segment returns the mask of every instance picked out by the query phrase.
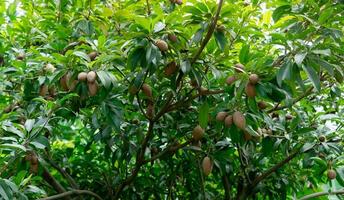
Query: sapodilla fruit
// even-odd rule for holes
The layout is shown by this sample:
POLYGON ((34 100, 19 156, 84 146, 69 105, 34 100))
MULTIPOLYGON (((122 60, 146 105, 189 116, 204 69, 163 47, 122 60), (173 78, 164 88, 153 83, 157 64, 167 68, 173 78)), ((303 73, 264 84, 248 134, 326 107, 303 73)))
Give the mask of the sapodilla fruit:
POLYGON ((200 126, 198 125, 193 129, 192 136, 195 141, 198 141, 202 139, 204 134, 204 129, 200 126))
POLYGON ((320 135, 322 136, 318 136, 320 137, 318 138, 320 142, 325 142, 326 138, 324 135, 320 135))
POLYGON ((246 120, 244 116, 241 112, 237 111, 233 113, 233 122, 239 129, 244 130, 246 126, 246 120))
POLYGON ((52 73, 57 69, 54 67, 55 66, 49 63, 45 65, 44 71, 49 72, 47 73, 52 73))
POLYGON ((202 162, 203 174, 204 172, 205 176, 207 176, 211 173, 213 166, 211 159, 207 156, 205 157, 204 158, 202 162))
POLYGON ((95 72, 93 71, 91 71, 87 73, 87 81, 90 83, 94 83, 96 79, 97 76, 95 72))
POLYGON ((48 86, 46 84, 42 84, 40 87, 39 95, 43 97, 47 95, 46 94, 48 93, 48 86))
POLYGON ((91 61, 95 60, 96 56, 97 58, 98 53, 94 51, 92 53, 91 51, 88 55, 91 61))
POLYGON ((245 69, 244 65, 240 64, 242 63, 238 63, 236 64, 235 64, 234 68, 237 73, 241 73, 244 72, 244 67, 245 69))
POLYGON ((336 178, 336 171, 332 169, 330 169, 327 171, 327 175, 330 180, 332 180, 336 178))
POLYGON ((146 114, 150 120, 151 119, 154 117, 154 106, 151 102, 150 105, 149 103, 146 110, 146 114))
POLYGON ((98 90, 98 84, 95 82, 90 82, 86 85, 88 85, 89 95, 91 96, 95 96, 97 94, 98 90))
POLYGON ((142 91, 146 96, 151 98, 152 96, 152 90, 150 86, 147 84, 145 83, 143 84, 141 90, 142 88, 142 91))
POLYGON ((178 40, 176 35, 174 34, 168 34, 168 39, 173 42, 177 42, 177 40, 178 40))
POLYGON ((19 53, 16 57, 17 60, 24 60, 26 56, 25 53, 19 53))
POLYGON ((68 84, 70 77, 69 73, 68 73, 64 75, 63 75, 60 80, 60 84, 63 90, 67 91, 69 89, 68 84))
POLYGON ((254 85, 258 83, 259 80, 259 76, 256 74, 251 74, 249 77, 249 82, 254 85))
POLYGON ((173 61, 169 63, 166 67, 164 71, 164 72, 166 76, 170 76, 170 75, 174 74, 177 69, 177 65, 175 61, 173 61))
POLYGON ((268 104, 263 101, 259 101, 258 104, 258 108, 262 110, 266 109, 268 105, 266 105, 268 104))
POLYGON ((237 79, 235 76, 230 76, 226 79, 226 83, 229 85, 233 84, 237 79))
POLYGON ((226 127, 230 127, 233 123, 233 116, 232 115, 228 115, 225 119, 224 122, 226 127))
POLYGON ((175 3, 179 5, 182 5, 183 3, 183 1, 181 0, 175 0, 175 3))
POLYGON ((160 39, 156 41, 155 44, 160 50, 160 51, 164 51, 163 52, 168 50, 168 45, 164 40, 160 40, 160 39))
POLYGON ((221 122, 225 120, 226 116, 228 115, 227 112, 218 112, 216 118, 216 120, 221 122))
POLYGON ((80 72, 78 75, 78 80, 81 81, 86 81, 87 79, 87 75, 89 75, 85 72, 80 72))
POLYGON ((249 83, 246 85, 245 92, 247 95, 247 96, 252 98, 256 96, 256 92, 255 85, 254 85, 250 83, 249 83))

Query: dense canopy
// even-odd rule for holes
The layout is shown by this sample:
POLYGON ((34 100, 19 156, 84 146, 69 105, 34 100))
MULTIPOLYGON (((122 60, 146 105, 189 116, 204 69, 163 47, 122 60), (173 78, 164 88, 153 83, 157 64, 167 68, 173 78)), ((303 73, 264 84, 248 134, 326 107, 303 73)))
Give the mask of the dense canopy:
POLYGON ((344 83, 344 0, 253 0, 249 1, 221 0, 8 0, 0 4, 0 199, 171 199, 311 199, 317 197, 321 199, 344 199, 344 83))

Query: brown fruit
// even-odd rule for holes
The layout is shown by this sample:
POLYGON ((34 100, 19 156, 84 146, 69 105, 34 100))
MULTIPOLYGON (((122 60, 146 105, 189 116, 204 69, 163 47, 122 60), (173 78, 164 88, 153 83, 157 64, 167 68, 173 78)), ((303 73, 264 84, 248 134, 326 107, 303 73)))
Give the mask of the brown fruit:
POLYGON ((175 61, 173 61, 169 63, 166 67, 164 71, 165 75, 168 76, 169 76, 175 73, 177 69, 177 65, 175 61))
POLYGON ((332 169, 331 169, 327 171, 327 175, 330 180, 332 180, 336 178, 336 171, 332 169))
POLYGON ((168 50, 168 45, 165 41, 161 40, 157 40, 155 43, 155 45, 161 50, 159 51, 163 51, 163 52, 168 50))
POLYGON ((198 141, 202 139, 204 134, 204 130, 201 126, 197 125, 193 130, 192 134, 193 140, 198 141))
POLYGON ((268 105, 266 105, 268 104, 263 101, 259 101, 261 102, 258 102, 258 105, 259 109, 263 110, 267 108, 268 105))
POLYGON ((88 84, 89 95, 91 96, 95 96, 97 94, 98 88, 98 84, 95 82, 91 83, 90 81, 88 84))
POLYGON ((178 40, 176 35, 174 34, 168 34, 168 39, 173 42, 177 42, 177 40, 178 40))
POLYGON ((51 64, 49 63, 45 65, 44 71, 49 72, 47 73, 52 73, 57 69, 51 64))
POLYGON ((38 164, 31 164, 30 166, 30 170, 31 172, 36 174, 38 171, 38 164))
POLYGON ((139 90, 135 85, 132 85, 131 87, 130 85, 129 92, 131 95, 135 95, 139 90))
POLYGON ((142 88, 141 88, 143 93, 147 96, 147 97, 152 98, 152 90, 150 86, 148 84, 144 83, 142 86, 142 88))
POLYGON ((321 142, 325 142, 326 138, 324 135, 320 135, 322 136, 319 136, 319 141, 321 142))
POLYGON ((284 117, 286 117, 286 120, 289 120, 293 119, 293 116, 289 114, 288 114, 284 117))
POLYGON ((258 83, 259 80, 259 76, 256 74, 251 74, 249 77, 249 82, 254 85, 258 83))
POLYGON ((226 79, 226 83, 229 85, 233 84, 237 79, 235 76, 230 76, 226 79))
POLYGON ((24 60, 26 56, 25 53, 19 53, 16 57, 17 60, 24 60))
POLYGON ((95 60, 95 59, 98 55, 98 53, 94 51, 92 53, 91 51, 88 55, 91 61, 95 60))
POLYGON ((183 1, 181 0, 175 0, 175 3, 179 5, 182 5, 183 3, 183 1))
POLYGON ((219 112, 218 114, 217 112, 216 120, 221 122, 225 120, 226 116, 228 115, 227 112, 219 112))
POLYGON ((60 84, 63 90, 67 91, 69 88, 68 89, 68 84, 67 84, 69 81, 70 75, 69 77, 68 73, 64 75, 63 75, 60 80, 60 84))
POLYGON ((228 115, 225 119, 224 122, 226 127, 230 127, 233 123, 233 116, 232 115, 228 115))
POLYGON ((89 75, 85 72, 80 72, 78 75, 78 80, 81 81, 86 81, 87 79, 87 75, 89 75))
POLYGON ((244 140, 247 141, 251 140, 252 138, 252 137, 249 133, 245 131, 244 136, 244 140))
POLYGON ((30 159, 31 164, 36 165, 38 164, 38 159, 36 155, 32 154, 31 155, 31 161, 30 159))
POLYGON ((146 114, 150 120, 151 119, 154 117, 154 105, 150 103, 151 104, 148 104, 146 112, 146 114))
POLYGON ((254 85, 250 83, 249 83, 246 85, 245 92, 246 93, 248 97, 254 98, 256 96, 256 92, 255 85, 254 85))
POLYGON ((202 162, 202 165, 203 171, 205 175, 206 176, 207 176, 211 173, 213 166, 211 159, 207 156, 205 157, 204 158, 202 162))
POLYGON ((45 97, 48 92, 48 86, 46 84, 42 84, 40 87, 39 95, 43 97, 45 97))
POLYGON ((237 73, 241 73, 244 72, 244 65, 240 64, 242 63, 238 63, 236 64, 235 64, 234 68, 237 73))
POLYGON ((233 113, 233 122, 239 129, 244 130, 246 126, 246 120, 244 116, 241 112, 237 111, 233 113))
POLYGON ((88 71, 87 77, 87 81, 90 83, 94 83, 96 79, 97 76, 96 73, 97 72, 91 71, 89 73, 88 71))

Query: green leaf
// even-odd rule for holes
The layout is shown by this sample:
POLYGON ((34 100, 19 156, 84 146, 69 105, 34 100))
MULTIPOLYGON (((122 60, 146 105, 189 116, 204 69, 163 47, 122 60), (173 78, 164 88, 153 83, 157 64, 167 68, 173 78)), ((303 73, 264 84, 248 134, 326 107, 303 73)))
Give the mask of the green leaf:
POLYGON ((272 15, 272 17, 274 21, 275 22, 276 22, 285 14, 287 14, 291 12, 291 6, 289 5, 284 5, 282 6, 281 6, 275 9, 272 15))
POLYGON ((328 8, 327 8, 322 11, 318 19, 319 24, 323 24, 325 22, 330 18, 333 13, 333 11, 334 11, 332 7, 328 8))
POLYGON ((300 66, 301 66, 301 65, 307 54, 308 53, 298 53, 294 56, 295 62, 296 64, 300 66))
POLYGON ((207 126, 208 122, 208 116, 209 110, 209 106, 207 101, 206 101, 200 106, 199 111, 199 115, 198 117, 200 126, 204 128, 207 126))
POLYGON ((107 72, 103 71, 97 71, 97 75, 101 82, 103 86, 107 89, 111 86, 112 82, 112 79, 108 76, 107 72))
POLYGON ((8 144, 0 144, 0 150, 1 148, 6 149, 19 149, 25 152, 26 152, 26 148, 22 145, 18 144, 10 144, 6 143, 8 144))
POLYGON ((311 81, 318 92, 319 92, 321 88, 320 87, 320 80, 319 76, 316 72, 312 67, 306 65, 302 65, 302 66, 308 77, 311 81))
POLYGON ((217 45, 221 51, 224 51, 225 47, 227 44, 227 38, 225 36, 224 32, 220 31, 216 31, 215 30, 214 35, 216 42, 217 45))
POLYGON ((292 70, 292 63, 289 61, 286 62, 282 65, 277 73, 276 79, 279 86, 281 87, 283 81, 287 79, 290 79, 291 78, 292 70))
POLYGON ((28 119, 26 120, 24 125, 27 132, 30 132, 32 129, 35 122, 35 120, 33 119, 28 119))
POLYGON ((301 152, 305 152, 311 149, 315 146, 316 143, 314 142, 310 143, 305 143, 301 149, 301 152))
POLYGON ((240 51, 239 55, 239 59, 240 63, 245 64, 248 62, 249 58, 249 52, 250 46, 245 44, 246 45, 243 45, 240 51))
POLYGON ((191 67, 191 64, 189 60, 185 60, 181 62, 180 67, 181 65, 181 70, 182 70, 184 74, 186 74, 190 71, 191 67))
POLYGON ((159 22, 155 24, 154 27, 154 33, 156 33, 162 31, 166 26, 164 23, 160 22, 159 22))
POLYGON ((330 56, 331 54, 331 50, 329 49, 325 49, 321 50, 313 50, 311 51, 315 54, 319 54, 327 56, 330 56))
POLYGON ((87 61, 88 62, 90 62, 91 61, 88 55, 84 52, 78 51, 74 51, 73 54, 87 61))

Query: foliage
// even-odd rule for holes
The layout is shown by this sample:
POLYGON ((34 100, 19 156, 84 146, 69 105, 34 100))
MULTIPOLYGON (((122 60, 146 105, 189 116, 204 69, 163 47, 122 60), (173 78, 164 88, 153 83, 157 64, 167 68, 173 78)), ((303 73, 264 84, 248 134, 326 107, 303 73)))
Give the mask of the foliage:
POLYGON ((103 1, 97 0, 55 0, 15 1, 0 4, 0 91, 0 196, 4 199, 35 199, 79 189, 91 191, 104 199, 289 199, 320 191, 338 190, 344 187, 343 131, 344 103, 343 93, 344 61, 344 4, 343 0, 299 1, 216 1, 188 0, 179 6, 180 1, 134 0, 103 1), (236 111, 244 113, 244 129, 236 121, 229 127, 215 118, 218 113, 232 114, 236 111), (79 78, 78 73, 96 71, 96 82, 79 78), (203 173, 203 159, 208 155, 212 169, 209 176, 203 173), (194 129, 198 124, 204 131, 201 141, 195 141, 194 129), (337 176, 332 181, 326 176, 329 169, 335 169, 337 176), (258 74, 258 84, 249 83, 250 74, 258 74), (225 84, 229 76, 235 76, 234 83, 225 84), (242 71, 237 63, 245 66, 242 71), (160 45, 168 45, 168 50, 160 45))

